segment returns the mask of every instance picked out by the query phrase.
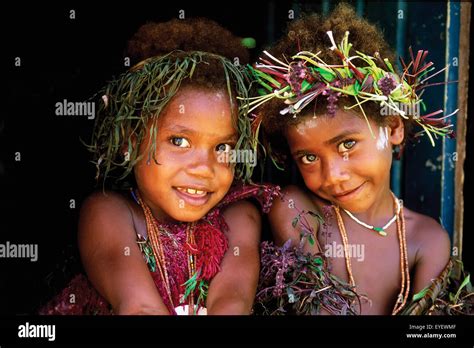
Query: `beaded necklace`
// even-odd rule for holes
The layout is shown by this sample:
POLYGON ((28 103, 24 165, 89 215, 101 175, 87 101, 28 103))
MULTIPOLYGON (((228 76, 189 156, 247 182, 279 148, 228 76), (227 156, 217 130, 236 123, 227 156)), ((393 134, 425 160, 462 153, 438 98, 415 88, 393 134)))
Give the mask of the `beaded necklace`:
MULTIPOLYGON (((166 264, 166 258, 160 236, 161 236, 162 229, 153 215, 150 208, 145 204, 141 198, 139 193, 132 190, 132 194, 144 212, 146 223, 146 227, 148 236, 156 262, 156 266, 162 279, 168 300, 172 307, 176 309, 176 305, 173 300, 167 267, 166 264)), ((196 254, 190 251, 195 251, 195 240, 194 231, 195 223, 193 222, 187 224, 186 231, 186 250, 189 280, 197 276, 196 271, 196 254)), ((194 291, 188 294, 188 314, 190 315, 194 314, 197 309, 194 303, 194 291)))
MULTIPOLYGON (((401 282, 401 288, 396 302, 392 311, 392 315, 397 314, 405 305, 408 298, 410 286, 410 279, 406 239, 405 223, 403 211, 403 205, 398 203, 398 199, 392 194, 396 207, 397 205, 396 221, 399 244, 400 258, 401 282)), ((333 205, 344 249, 344 254, 346 266, 349 277, 350 284, 354 287, 356 286, 352 271, 351 261, 349 255, 348 239, 346 230, 340 212, 340 207, 333 205)))

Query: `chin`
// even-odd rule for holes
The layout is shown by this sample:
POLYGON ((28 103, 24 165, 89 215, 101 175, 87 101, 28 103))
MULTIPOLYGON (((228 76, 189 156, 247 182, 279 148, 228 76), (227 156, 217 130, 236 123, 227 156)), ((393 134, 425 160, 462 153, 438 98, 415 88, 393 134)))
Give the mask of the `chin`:
POLYGON ((343 203, 345 204, 338 204, 340 208, 342 208, 351 212, 352 213, 361 213, 365 212, 368 208, 365 204, 358 202, 360 203, 354 202, 355 203, 347 202, 343 203))
POLYGON ((350 201, 342 202, 337 202, 337 203, 340 207, 345 209, 353 213, 362 213, 366 211, 370 208, 373 203, 371 199, 368 197, 362 197, 350 201))
POLYGON ((186 212, 183 211, 174 212, 168 215, 175 220, 181 222, 195 222, 199 220, 205 216, 208 213, 209 209, 203 209, 195 212, 187 210, 186 212))

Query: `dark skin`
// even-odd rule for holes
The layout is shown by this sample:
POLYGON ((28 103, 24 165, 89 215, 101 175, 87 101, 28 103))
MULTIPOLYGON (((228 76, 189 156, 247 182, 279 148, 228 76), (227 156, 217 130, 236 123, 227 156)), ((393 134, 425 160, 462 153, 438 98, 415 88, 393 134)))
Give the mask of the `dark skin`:
MULTIPOLYGON (((157 149, 156 158, 159 166, 152 159, 147 165, 147 155, 133 168, 141 196, 158 220, 195 222, 206 214, 225 196, 233 181, 233 168, 227 164, 218 162, 217 157, 222 151, 227 151, 235 145, 237 134, 232 124, 231 108, 227 94, 220 91, 201 90, 190 87, 184 87, 171 101, 158 119, 157 149)), ((136 242, 136 233, 147 236, 145 220, 142 210, 132 199, 109 191, 105 196, 102 192, 91 195, 82 206, 79 228, 79 246, 83 263, 89 278, 95 287, 112 306, 116 314, 170 315, 157 289, 136 242)), ((210 282, 206 305, 208 314, 250 314, 258 280, 259 268, 260 213, 250 202, 242 201, 228 206, 222 214, 230 229, 226 235, 230 246, 221 263, 221 270, 210 282)), ((140 144, 140 153, 148 154, 148 140, 140 144)))
MULTIPOLYGON (((348 111, 338 110, 334 118, 323 116, 315 118, 305 117, 300 124, 288 128, 286 136, 292 155, 306 184, 305 189, 292 186, 285 188, 285 201, 275 200, 269 216, 274 237, 279 246, 291 238, 295 245, 299 240, 300 230, 292 227, 291 222, 296 213, 289 201, 300 210, 310 210, 318 212, 322 215, 323 207, 333 203, 349 211, 361 221, 374 226, 383 226, 393 217, 395 209, 390 190, 390 169, 392 158, 392 146, 400 144, 403 140, 403 122, 398 118, 391 119, 386 130, 370 120, 376 139, 372 136, 365 120, 348 111), (338 195, 356 189, 352 194, 338 195)), ((392 224, 387 230, 388 235, 383 237, 357 223, 341 210, 350 245, 364 246, 363 258, 359 255, 351 255, 353 274, 359 293, 367 295, 370 301, 363 301, 361 314, 390 314, 397 299, 401 283, 400 258, 396 224, 392 224)), ((406 227, 406 236, 412 293, 418 292, 431 283, 441 272, 449 260, 450 252, 450 240, 445 230, 433 219, 404 208, 406 227)), ((328 245, 342 245, 342 240, 334 214, 327 221, 327 229, 314 223, 319 245, 305 245, 310 252, 326 251, 328 245)), ((333 273, 344 280, 349 281, 344 256, 335 255, 328 258, 333 273)))

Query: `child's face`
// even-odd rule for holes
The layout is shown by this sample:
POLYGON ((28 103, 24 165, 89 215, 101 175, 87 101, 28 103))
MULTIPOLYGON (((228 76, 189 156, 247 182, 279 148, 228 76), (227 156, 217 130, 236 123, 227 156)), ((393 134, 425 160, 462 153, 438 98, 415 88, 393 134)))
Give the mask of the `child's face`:
POLYGON ((289 128, 286 132, 287 140, 293 157, 301 173, 306 185, 313 193, 346 209, 355 212, 364 212, 388 192, 389 188, 390 170, 392 159, 392 145, 399 145, 403 139, 403 124, 398 117, 390 126, 380 126, 369 120, 376 139, 371 134, 366 121, 362 118, 343 110, 337 110, 335 117, 321 116, 304 118, 300 123, 289 128))
POLYGON ((189 222, 199 220, 225 196, 233 181, 233 169, 228 164, 217 161, 219 153, 233 149, 239 136, 233 126, 229 98, 225 92, 201 90, 185 86, 169 103, 158 119, 157 124, 156 149, 156 158, 158 165, 151 159, 148 165, 149 128, 140 147, 140 153, 144 154, 143 159, 134 168, 137 184, 142 196, 157 218, 189 222))

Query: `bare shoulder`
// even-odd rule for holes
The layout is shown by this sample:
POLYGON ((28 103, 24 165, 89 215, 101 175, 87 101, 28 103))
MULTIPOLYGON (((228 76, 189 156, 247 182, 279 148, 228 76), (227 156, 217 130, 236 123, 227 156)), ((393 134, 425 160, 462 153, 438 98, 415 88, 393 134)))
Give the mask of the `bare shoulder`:
POLYGON ((280 213, 290 211, 295 212, 295 208, 299 210, 318 210, 317 205, 313 199, 312 195, 306 190, 295 185, 290 185, 282 189, 282 195, 280 199, 275 199, 272 207, 272 211, 280 213))
POLYGON ((261 217, 258 209, 255 205, 250 202, 246 200, 240 200, 242 201, 235 202, 228 205, 225 209, 223 213, 226 220, 231 219, 249 219, 253 221, 260 221, 261 217))
POLYGON ((104 219, 109 219, 110 224, 113 224, 113 221, 118 220, 122 222, 126 220, 132 221, 132 213, 129 204, 123 195, 112 191, 96 191, 86 198, 81 207, 80 218, 80 227, 84 224, 89 225, 104 219))
POLYGON ((431 284, 433 279, 439 276, 448 263, 451 254, 450 239, 448 234, 436 220, 428 216, 414 212, 408 209, 404 209, 405 215, 407 242, 409 246, 415 253, 414 263, 415 267, 413 286, 415 294, 431 284))
POLYGON ((249 201, 241 200, 242 201, 235 202, 226 207, 223 212, 223 216, 229 228, 226 234, 231 244, 237 243, 240 245, 258 245, 260 240, 261 222, 261 216, 257 207, 249 201))
POLYGON ((132 212, 126 198, 120 194, 110 191, 104 192, 100 191, 92 193, 82 204, 79 222, 78 236, 80 249, 95 250, 99 247, 112 246, 115 241, 120 242, 136 240, 132 212))
POLYGON ((433 218, 413 211, 406 208, 404 208, 407 231, 407 238, 413 242, 421 253, 435 253, 450 254, 450 239, 446 230, 433 218))
MULTIPOLYGON (((279 245, 283 245, 287 240, 291 238, 294 245, 298 244, 300 239, 301 231, 299 226, 293 226, 293 220, 301 211, 311 211, 319 214, 319 209, 313 200, 309 192, 295 185, 289 185, 282 190, 282 198, 274 200, 269 215, 269 220, 275 242, 279 245)), ((315 225, 316 233, 318 228, 317 221, 315 221, 315 225)))
POLYGON ((110 209, 128 209, 126 200, 123 195, 120 194, 113 191, 96 191, 87 197, 84 202, 81 209, 81 213, 89 211, 91 209, 109 210, 110 209))

